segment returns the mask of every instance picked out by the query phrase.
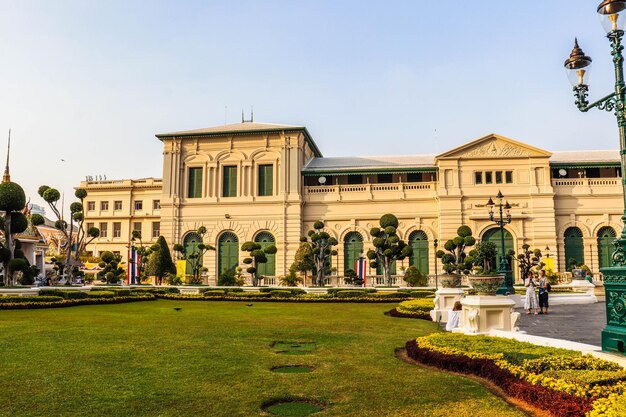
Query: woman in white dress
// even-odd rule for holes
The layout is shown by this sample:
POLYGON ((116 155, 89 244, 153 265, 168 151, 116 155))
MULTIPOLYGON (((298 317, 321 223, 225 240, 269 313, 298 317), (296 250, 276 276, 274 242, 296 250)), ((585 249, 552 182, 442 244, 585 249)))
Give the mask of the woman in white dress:
POLYGON ((462 310, 462 305, 460 301, 456 301, 452 310, 448 310, 448 320, 446 324, 446 330, 451 331, 459 326, 460 319, 460 315, 462 310))
POLYGON ((534 310, 534 314, 537 315, 538 313, 538 298, 535 290, 538 284, 534 278, 532 272, 529 272, 527 278, 523 281, 526 288, 525 305, 526 314, 531 314, 531 310, 534 310))

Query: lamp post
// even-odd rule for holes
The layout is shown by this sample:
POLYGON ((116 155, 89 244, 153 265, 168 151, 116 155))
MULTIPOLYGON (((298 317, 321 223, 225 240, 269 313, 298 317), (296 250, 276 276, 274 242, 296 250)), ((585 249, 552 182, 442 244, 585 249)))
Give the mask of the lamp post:
POLYGON ((437 255, 438 239, 434 239, 434 243, 433 244, 435 252, 435 273, 436 287, 436 291, 438 288, 438 276, 437 255))
MULTIPOLYGON (((611 46, 611 54, 613 58, 615 78, 615 91, 608 95, 592 103, 587 100, 589 69, 592 61, 590 57, 586 56, 575 39, 574 47, 569 57, 564 64, 566 69, 576 97, 575 103, 580 111, 585 112, 593 108, 612 112, 616 115, 619 134, 621 163, 622 185, 624 196, 624 214, 621 219, 626 224, 626 183, 624 176, 626 161, 626 85, 624 80, 622 39, 624 35, 624 27, 626 23, 626 0, 603 0, 597 8, 611 46)), ((626 268, 626 226, 622 231, 621 236, 614 241, 615 250, 612 255, 612 266, 600 269, 604 276, 604 282, 606 298, 606 306, 607 324, 602 333, 602 350, 607 351, 624 353, 626 341, 626 268)))
POLYGON ((510 211, 511 207, 507 200, 503 205, 504 197, 500 191, 499 191, 496 197, 498 200, 498 204, 495 204, 491 197, 486 205, 489 207, 489 218, 498 225, 500 229, 501 251, 498 272, 504 275, 505 279, 503 285, 498 289, 497 294, 501 295, 514 294, 512 271, 509 269, 506 257, 504 235, 504 226, 511 223, 512 218, 510 211), (496 219, 494 212, 494 207, 498 207, 499 215, 496 219))

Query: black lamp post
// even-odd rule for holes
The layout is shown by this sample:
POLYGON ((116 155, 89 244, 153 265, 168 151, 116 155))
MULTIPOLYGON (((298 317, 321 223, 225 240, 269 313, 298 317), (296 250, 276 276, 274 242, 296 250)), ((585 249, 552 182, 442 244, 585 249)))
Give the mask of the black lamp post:
POLYGON ((505 276, 503 286, 498 289, 497 294, 503 295, 508 294, 514 294, 512 271, 509 269, 506 257, 504 237, 504 226, 511 223, 511 215, 510 211, 511 207, 507 200, 505 204, 503 204, 503 194, 499 191, 496 197, 498 200, 498 204, 495 204, 491 198, 486 205, 489 207, 489 218, 498 225, 500 229, 501 247, 500 260, 498 270, 498 272, 505 276), (494 211, 494 206, 497 206, 499 211, 499 217, 496 218, 494 211))
MULTIPOLYGON (((624 62, 622 41, 626 24, 626 0, 603 0, 597 8, 611 46, 611 54, 613 58, 615 82, 614 92, 592 103, 587 100, 589 71, 592 61, 590 57, 586 56, 575 39, 574 47, 569 57, 564 64, 574 91, 576 99, 575 103, 580 111, 585 112, 593 108, 612 112, 616 117, 619 135, 622 183, 622 188, 624 196, 624 213, 621 220, 626 224, 626 182, 623 176, 626 165, 626 84, 624 79, 623 60, 624 62)), ((602 332, 602 350, 607 351, 625 353, 626 337, 626 282, 624 278, 626 274, 626 226, 622 231, 621 236, 614 241, 615 250, 612 255, 612 266, 600 269, 604 276, 604 283, 606 299, 606 305, 607 325, 602 332)))
POLYGON ((437 255, 438 239, 434 239, 434 244, 433 242, 435 253, 435 271, 436 287, 436 291, 438 288, 438 274, 437 255))

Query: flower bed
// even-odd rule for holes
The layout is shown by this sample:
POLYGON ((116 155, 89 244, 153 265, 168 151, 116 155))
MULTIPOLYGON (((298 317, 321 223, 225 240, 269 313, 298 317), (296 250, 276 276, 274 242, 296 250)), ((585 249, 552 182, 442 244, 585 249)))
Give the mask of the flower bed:
POLYGON ((147 294, 145 295, 137 295, 121 297, 117 297, 99 298, 95 297, 83 298, 63 299, 59 297, 43 296, 27 298, 39 298, 35 300, 12 302, 4 302, 0 303, 0 309, 30 309, 53 308, 67 307, 81 305, 110 304, 114 304, 138 301, 149 301, 157 299, 154 295, 147 294), (56 300, 50 301, 51 298, 55 298, 56 300))
POLYGON ((208 296, 192 294, 157 294, 158 298, 173 300, 206 301, 244 301, 248 302, 252 301, 259 302, 296 302, 300 303, 313 302, 338 303, 387 303, 400 302, 405 300, 405 298, 394 297, 390 298, 385 294, 381 297, 382 294, 366 294, 360 297, 334 297, 325 295, 309 294, 288 297, 286 294, 280 294, 274 295, 271 293, 244 292, 235 294, 229 293, 223 295, 212 293, 208 296))
POLYGON ((625 414, 610 414, 612 409, 626 406, 626 371, 617 364, 565 349, 550 348, 512 340, 485 336, 469 336, 445 333, 437 333, 407 342, 406 347, 408 355, 419 362, 446 370, 474 375, 490 380, 502 388, 506 394, 526 402, 536 407, 549 411, 553 416, 616 416, 625 414))
POLYGON ((414 318, 428 320, 432 320, 430 312, 434 307, 434 300, 430 298, 419 298, 417 299, 404 301, 399 304, 399 306, 389 311, 388 314, 393 317, 414 318))

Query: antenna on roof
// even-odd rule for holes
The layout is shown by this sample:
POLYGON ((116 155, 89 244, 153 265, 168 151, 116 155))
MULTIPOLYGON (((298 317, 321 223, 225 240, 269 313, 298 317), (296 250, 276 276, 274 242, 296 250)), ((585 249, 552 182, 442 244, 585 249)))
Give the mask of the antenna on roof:
POLYGON ((251 124, 253 121, 253 108, 251 105, 251 115, 249 120, 247 120, 244 118, 244 114, 242 109, 242 123, 250 122, 251 124))

